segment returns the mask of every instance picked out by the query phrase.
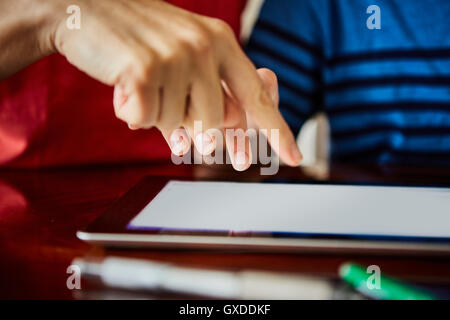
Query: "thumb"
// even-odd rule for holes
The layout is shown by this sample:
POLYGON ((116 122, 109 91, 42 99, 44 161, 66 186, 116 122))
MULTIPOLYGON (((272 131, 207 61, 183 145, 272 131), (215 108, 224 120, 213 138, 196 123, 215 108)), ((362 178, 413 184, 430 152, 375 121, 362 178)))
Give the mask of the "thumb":
POLYGON ((269 69, 265 68, 262 68, 257 70, 257 72, 263 83, 265 87, 268 91, 270 94, 276 108, 278 108, 279 102, 278 82, 277 77, 275 73, 269 69))
MULTIPOLYGON (((274 72, 269 69, 265 68, 257 69, 257 73, 262 82, 264 86, 268 91, 272 99, 274 108, 278 110, 279 101, 278 82, 277 76, 274 72)), ((247 113, 247 117, 248 127, 252 128, 256 128, 258 127, 256 123, 251 115, 247 113)))

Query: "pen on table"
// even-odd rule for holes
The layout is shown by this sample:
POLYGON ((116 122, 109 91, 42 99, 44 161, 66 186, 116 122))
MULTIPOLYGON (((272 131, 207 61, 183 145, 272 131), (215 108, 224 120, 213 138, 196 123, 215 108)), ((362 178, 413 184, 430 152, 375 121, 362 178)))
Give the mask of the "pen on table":
POLYGON ((344 299, 348 298, 359 299, 363 297, 326 279, 266 272, 246 271, 232 272, 179 267, 171 264, 156 262, 145 260, 114 257, 108 257, 101 261, 92 261, 81 259, 75 259, 72 264, 80 266, 82 276, 98 277, 106 285, 112 287, 133 290, 161 291, 182 294, 204 296, 226 299, 331 299, 335 298, 344 299))
POLYGON ((354 263, 344 263, 339 269, 339 273, 342 279, 358 291, 367 296, 374 299, 387 300, 432 300, 436 298, 434 295, 424 290, 414 287, 403 282, 384 275, 380 275, 380 288, 372 288, 371 290, 367 284, 367 280, 370 275, 366 271, 362 266, 354 263))

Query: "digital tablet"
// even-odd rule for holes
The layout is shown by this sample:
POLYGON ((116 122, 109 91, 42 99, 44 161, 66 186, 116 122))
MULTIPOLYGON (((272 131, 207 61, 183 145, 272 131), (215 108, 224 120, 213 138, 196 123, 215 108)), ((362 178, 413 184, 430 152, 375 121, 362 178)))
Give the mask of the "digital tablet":
POLYGON ((188 181, 170 181, 149 177, 132 189, 86 229, 76 233, 80 239, 93 243, 112 246, 126 246, 180 249, 193 249, 310 252, 333 252, 417 254, 450 255, 450 188, 309 184, 255 183, 188 181))

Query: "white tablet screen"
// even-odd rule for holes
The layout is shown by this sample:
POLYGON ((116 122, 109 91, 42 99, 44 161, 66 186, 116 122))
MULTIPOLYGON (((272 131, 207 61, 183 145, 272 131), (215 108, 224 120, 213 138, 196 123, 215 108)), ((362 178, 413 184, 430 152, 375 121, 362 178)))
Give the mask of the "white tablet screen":
POLYGON ((391 187, 371 186, 245 183, 217 182, 187 182, 171 181, 164 188, 128 225, 129 229, 147 230, 160 229, 164 230, 250 232, 336 235, 415 237, 450 238, 450 189, 442 188, 391 187))

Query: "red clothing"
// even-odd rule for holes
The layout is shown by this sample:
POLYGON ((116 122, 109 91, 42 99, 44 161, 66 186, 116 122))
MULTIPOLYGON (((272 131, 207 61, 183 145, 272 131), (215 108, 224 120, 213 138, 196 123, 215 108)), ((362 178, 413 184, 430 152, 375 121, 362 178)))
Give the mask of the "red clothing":
MULTIPOLYGON (((113 88, 103 85, 70 65, 62 55, 53 55, 37 62, 0 83, 0 165, 11 167, 34 167, 129 162, 139 162, 169 159, 171 152, 157 129, 133 131, 129 130, 126 124, 115 118, 112 104, 113 88)), ((240 16, 246 0, 173 0, 169 2, 202 14, 221 18, 228 22, 237 33, 239 29, 240 16)))

